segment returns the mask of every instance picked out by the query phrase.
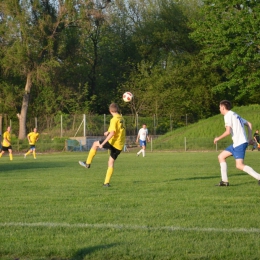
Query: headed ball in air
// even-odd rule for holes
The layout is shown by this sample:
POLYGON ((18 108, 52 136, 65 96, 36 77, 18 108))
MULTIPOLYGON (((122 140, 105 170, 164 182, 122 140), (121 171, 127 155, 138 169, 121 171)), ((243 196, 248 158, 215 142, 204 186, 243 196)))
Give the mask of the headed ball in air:
POLYGON ((133 98, 133 94, 130 92, 125 92, 123 95, 123 100, 126 102, 131 102, 133 98))

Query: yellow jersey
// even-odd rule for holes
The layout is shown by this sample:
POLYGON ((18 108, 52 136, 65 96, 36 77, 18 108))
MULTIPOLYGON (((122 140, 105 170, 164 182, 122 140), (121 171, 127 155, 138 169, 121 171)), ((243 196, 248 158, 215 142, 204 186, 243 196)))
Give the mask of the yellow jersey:
POLYGON ((3 140, 2 145, 5 147, 9 147, 11 145, 11 136, 10 132, 6 131, 7 132, 4 132, 3 136, 3 140), (9 141, 10 143, 10 144, 8 143, 9 141))
POLYGON ((29 142, 30 145, 35 145, 35 144, 39 137, 39 133, 31 132, 26 136, 28 137, 30 141, 29 142))
POLYGON ((113 147, 119 150, 122 150, 125 144, 125 136, 126 132, 125 129, 125 125, 124 120, 122 116, 118 114, 117 114, 113 116, 113 117, 110 121, 110 126, 109 124, 108 132, 114 131, 115 133, 113 137, 108 141, 113 147))

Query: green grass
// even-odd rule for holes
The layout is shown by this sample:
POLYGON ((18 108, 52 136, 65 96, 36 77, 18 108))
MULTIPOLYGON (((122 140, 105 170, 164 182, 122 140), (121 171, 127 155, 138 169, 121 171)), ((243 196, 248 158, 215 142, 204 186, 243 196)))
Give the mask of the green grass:
MULTIPOLYGON (((0 180, 1 198, 0 223, 0 259, 38 260, 45 259, 54 260, 113 259, 138 259, 142 260, 159 259, 259 259, 260 251, 259 245, 260 229, 259 215, 260 187, 254 179, 243 172, 236 170, 233 158, 228 159, 230 187, 219 187, 213 186, 220 181, 219 165, 217 161, 217 152, 194 153, 196 152, 179 153, 175 152, 148 153, 145 158, 139 157, 133 152, 121 154, 117 161, 110 188, 103 188, 108 156, 107 152, 98 152, 89 170, 78 166, 78 160, 85 160, 87 153, 80 153, 39 154, 36 161, 30 156, 25 159, 20 155, 15 155, 12 163, 5 154, 0 160, 1 166, 0 180)), ((246 163, 260 172, 259 160, 260 152, 248 152, 246 156, 246 163)))

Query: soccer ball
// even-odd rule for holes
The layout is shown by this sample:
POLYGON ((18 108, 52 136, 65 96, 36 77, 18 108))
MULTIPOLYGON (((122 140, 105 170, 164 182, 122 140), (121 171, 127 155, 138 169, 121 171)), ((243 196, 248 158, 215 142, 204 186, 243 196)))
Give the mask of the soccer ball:
POLYGON ((131 102, 133 97, 133 94, 130 92, 125 92, 123 95, 123 100, 126 102, 131 102))

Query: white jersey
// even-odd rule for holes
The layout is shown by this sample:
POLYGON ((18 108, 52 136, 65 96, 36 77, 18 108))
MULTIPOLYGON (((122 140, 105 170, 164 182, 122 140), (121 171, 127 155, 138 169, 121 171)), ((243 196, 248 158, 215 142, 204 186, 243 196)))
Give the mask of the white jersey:
POLYGON ((225 126, 227 126, 231 127, 231 132, 233 143, 233 147, 236 147, 244 143, 248 142, 247 136, 245 131, 244 126, 247 122, 246 120, 242 118, 234 112, 230 110, 224 117, 225 126))
POLYGON ((147 128, 143 129, 145 128, 141 128, 139 131, 138 136, 139 134, 139 139, 142 141, 146 141, 148 134, 148 129, 147 128))

